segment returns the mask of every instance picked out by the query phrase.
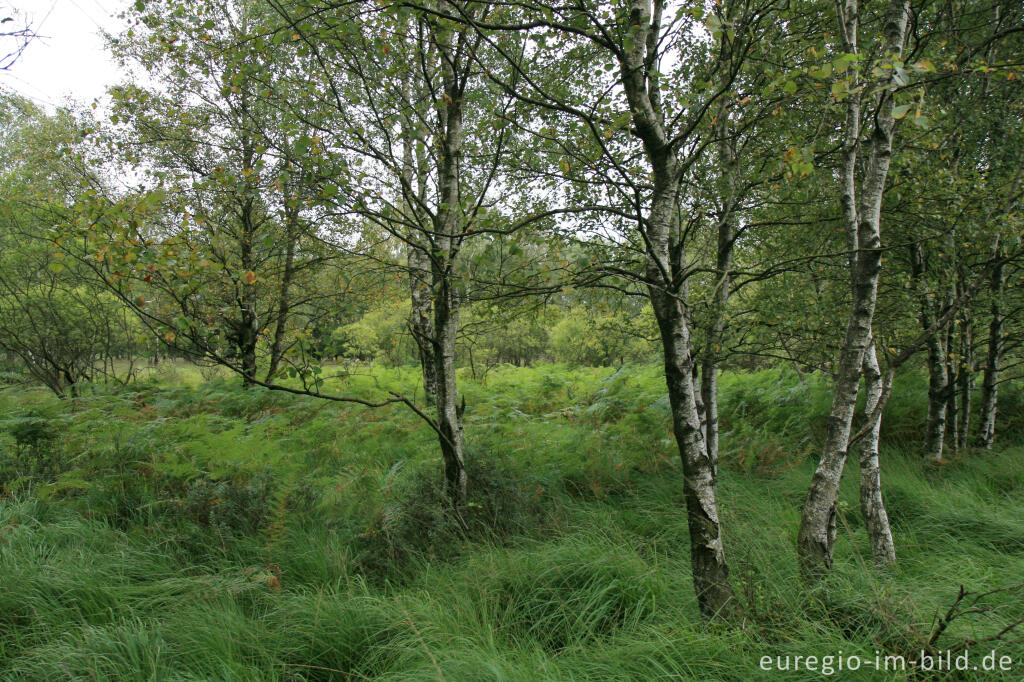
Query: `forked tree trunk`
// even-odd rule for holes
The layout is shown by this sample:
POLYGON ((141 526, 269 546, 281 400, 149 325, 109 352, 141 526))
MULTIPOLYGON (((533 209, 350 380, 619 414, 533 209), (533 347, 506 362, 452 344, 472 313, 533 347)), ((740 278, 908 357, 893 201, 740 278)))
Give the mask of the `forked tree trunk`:
POLYGON ((729 618, 738 610, 729 577, 717 508, 717 481, 715 464, 708 453, 697 405, 698 392, 693 379, 694 365, 689 328, 684 307, 685 287, 685 253, 677 230, 679 167, 664 130, 660 109, 660 91, 648 89, 642 66, 646 55, 655 51, 653 43, 658 38, 650 27, 659 25, 663 4, 655 4, 656 15, 652 18, 652 6, 640 0, 633 3, 630 19, 635 28, 645 33, 644 40, 637 39, 623 67, 623 84, 633 112, 633 118, 653 171, 654 189, 645 232, 649 293, 662 340, 666 381, 672 413, 674 433, 682 460, 684 494, 690 538, 692 576, 699 609, 708 618, 729 618))
MULTIPOLYGON (((437 391, 437 374, 434 349, 435 343, 432 317, 434 313, 431 290, 432 274, 431 259, 426 250, 431 242, 427 234, 418 235, 414 233, 409 236, 406 248, 411 306, 409 326, 417 347, 426 402, 434 404, 437 391)), ((421 225, 425 220, 422 204, 426 201, 427 184, 425 150, 415 155, 412 132, 418 124, 413 116, 405 120, 409 129, 403 137, 402 191, 405 201, 406 219, 416 225, 421 225)), ((413 76, 407 73, 404 77, 402 88, 406 100, 412 101, 410 81, 413 76)), ((423 96, 425 88, 416 87, 418 96, 423 96)))
POLYGON ((698 410, 698 393, 693 374, 694 366, 689 325, 685 311, 686 283, 685 251, 678 225, 678 196, 682 173, 676 151, 665 129, 659 77, 655 75, 661 18, 666 6, 665 0, 631 0, 628 16, 629 31, 635 40, 621 55, 620 74, 623 91, 628 101, 635 135, 641 140, 653 181, 653 188, 646 216, 639 216, 638 226, 645 245, 648 292, 662 341, 666 381, 672 414, 674 433, 682 462, 683 488, 690 539, 692 577, 699 608, 706 618, 729 618, 738 611, 729 577, 717 508, 717 483, 714 463, 709 456, 698 410))
POLYGON ((707 452, 697 407, 697 393, 692 375, 693 365, 690 343, 690 332, 681 303, 676 297, 659 287, 651 287, 649 293, 662 340, 666 381, 672 414, 674 434, 681 457, 683 473, 683 488, 690 538, 692 577, 699 607, 706 617, 728 617, 736 607, 725 556, 720 523, 717 510, 717 478, 714 464, 707 452))
MULTIPOLYGON (((882 196, 891 159, 894 122, 891 79, 878 84, 884 88, 877 97, 870 151, 861 188, 859 204, 856 199, 856 159, 860 136, 860 101, 848 102, 844 140, 841 203, 849 234, 851 218, 856 218, 857 245, 852 264, 852 302, 845 340, 841 351, 823 453, 813 477, 804 506, 798 541, 798 551, 802 572, 809 577, 816 577, 832 566, 836 528, 836 511, 840 481, 845 462, 865 354, 871 342, 873 317, 876 303, 881 260, 880 217, 882 196)), ((897 59, 901 53, 908 16, 908 0, 891 0, 885 16, 883 53, 897 59)), ((856 52, 857 0, 847 0, 840 23, 847 51, 856 52)))

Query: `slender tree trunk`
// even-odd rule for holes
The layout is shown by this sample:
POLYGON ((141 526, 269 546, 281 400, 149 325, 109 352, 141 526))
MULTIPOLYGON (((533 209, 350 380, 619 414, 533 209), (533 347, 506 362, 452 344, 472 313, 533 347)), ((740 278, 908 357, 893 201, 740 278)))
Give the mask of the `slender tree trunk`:
MULTIPOLYGON (((959 395, 956 389, 959 381, 958 372, 958 362, 954 356, 956 345, 956 333, 955 324, 951 323, 946 330, 946 340, 945 347, 947 352, 945 360, 946 388, 944 395, 946 402, 946 427, 954 452, 956 451, 959 441, 957 428, 959 423, 958 416, 959 395)), ((950 301, 954 300, 956 293, 951 293, 949 297, 950 301)))
POLYGON ((239 329, 238 348, 240 359, 243 384, 247 388, 253 386, 257 368, 256 357, 256 318, 248 306, 243 312, 239 329))
POLYGON ((928 360, 929 373, 928 406, 925 440, 925 445, 923 454, 925 459, 937 461, 942 461, 946 425, 948 380, 943 359, 945 352, 940 336, 936 332, 928 342, 928 360))
POLYGON ((457 508, 463 506, 467 499, 467 484, 463 435, 462 408, 458 402, 455 357, 455 344, 457 333, 457 317, 458 301, 450 283, 435 282, 437 294, 434 303, 434 319, 435 345, 434 349, 435 375, 438 379, 436 386, 436 398, 440 443, 443 458, 446 490, 451 504, 457 508))
POLYGON ((279 295, 277 316, 273 340, 270 352, 270 361, 265 381, 270 383, 277 372, 284 354, 284 342, 290 310, 290 289, 294 275, 294 255, 296 243, 298 239, 298 215, 297 210, 288 212, 286 217, 287 227, 287 240, 284 267, 279 295))
POLYGON ((965 307, 961 312, 961 318, 958 324, 960 333, 960 347, 957 390, 959 394, 959 405, 956 444, 957 450, 965 450, 968 446, 975 366, 970 310, 965 307))
MULTIPOLYGON (((877 418, 872 429, 864 438, 860 447, 860 498, 861 510, 873 556, 876 565, 883 565, 894 562, 896 558, 892 534, 886 510, 882 499, 879 458, 879 436, 881 425, 881 418, 877 418)), ((865 353, 863 366, 866 398, 864 412, 869 419, 878 404, 883 392, 882 378, 873 341, 865 353)))
MULTIPOLYGON (((237 331, 236 340, 244 387, 255 386, 257 366, 256 357, 256 349, 258 337, 258 321, 256 313, 256 296, 254 284, 242 282, 238 284, 241 288, 239 297, 240 315, 237 331)), ((243 210, 243 235, 241 247, 241 266, 244 271, 253 271, 252 242, 253 237, 252 212, 252 199, 248 199, 243 210)))
MULTIPOLYGON (((948 382, 945 363, 946 353, 943 341, 944 332, 937 331, 929 336, 927 343, 927 364, 929 376, 928 397, 928 408, 923 456, 926 460, 941 461, 946 427, 947 393, 948 382)), ((911 263, 916 292, 920 302, 920 320, 923 331, 931 330, 935 321, 934 309, 926 291, 925 281, 926 267, 923 250, 921 244, 915 244, 911 249, 911 263)))
POLYGON ((673 291, 663 277, 664 265, 669 263, 669 228, 674 218, 674 194, 664 187, 661 192, 670 196, 655 201, 648 219, 648 276, 651 281, 664 283, 649 287, 649 293, 662 340, 666 381, 672 414, 674 434, 681 457, 690 541, 692 574, 699 607, 706 617, 728 617, 736 610, 736 604, 729 577, 717 508, 717 478, 715 465, 708 454, 698 407, 698 392, 694 381, 690 331, 680 293, 673 291))
POLYGON ((728 615, 735 607, 734 596, 729 579, 717 509, 717 479, 714 465, 707 453, 696 402, 697 393, 692 380, 692 361, 688 326, 678 300, 653 287, 650 292, 663 344, 666 382, 671 406, 674 433, 683 466, 684 492, 690 536, 693 582, 702 613, 708 617, 728 615))
POLYGON ((728 119, 728 111, 724 106, 719 115, 717 127, 719 156, 722 172, 721 206, 718 223, 716 262, 717 281, 714 296, 712 319, 707 335, 706 345, 702 360, 701 391, 705 412, 705 426, 706 446, 709 457, 716 469, 719 457, 718 366, 724 334, 726 309, 729 299, 734 246, 736 237, 735 216, 737 159, 728 119))
MULTIPOLYGON (((437 392, 437 374, 434 354, 433 307, 431 295, 431 260, 423 246, 411 235, 406 246, 411 302, 410 329, 417 346, 425 396, 428 403, 434 403, 437 392)), ((426 199, 426 186, 425 159, 414 153, 413 134, 406 134, 403 139, 402 191, 404 196, 407 219, 418 225, 424 220, 421 204, 426 199)), ((407 74, 403 83, 403 90, 408 101, 413 101, 409 80, 413 75, 407 74)), ((411 129, 418 124, 411 118, 405 123, 411 129)), ((418 87, 419 95, 423 95, 424 88, 418 87)), ((423 238, 423 243, 430 243, 429 238, 423 238)))
POLYGON ((980 425, 977 441, 978 446, 990 450, 994 442, 997 412, 999 375, 1004 344, 1003 333, 1002 293, 1005 285, 1002 264, 993 271, 990 286, 991 300, 987 355, 983 372, 981 392, 980 425))
MULTIPOLYGON (((707 430, 707 412, 702 391, 699 389, 703 384, 703 379, 701 375, 701 366, 694 357, 691 368, 691 378, 693 386, 698 388, 695 393, 695 402, 702 435, 705 441, 706 448, 707 430)), ((692 327, 692 320, 687 323, 692 327)))
POLYGON ((411 296, 411 330, 417 345, 420 364, 422 372, 425 395, 428 402, 434 401, 437 393, 437 375, 432 338, 434 339, 430 282, 430 259, 419 247, 410 245, 407 250, 411 296))
MULTIPOLYGON (((870 155, 866 166, 857 211, 855 177, 857 147, 859 143, 860 102, 848 103, 844 141, 841 204, 849 231, 851 217, 857 220, 857 248, 854 254, 852 274, 853 297, 846 335, 840 355, 824 449, 806 497, 798 539, 798 551, 802 572, 812 578, 832 566, 836 528, 836 510, 840 481, 846 458, 865 352, 870 344, 881 262, 880 220, 882 196, 891 159, 894 122, 891 82, 881 83, 886 88, 878 95, 870 146, 870 155)), ((898 58, 902 48, 908 13, 908 0, 891 0, 885 18, 885 54, 898 58)), ((839 22, 849 49, 856 50, 857 11, 856 0, 848 0, 839 22)))
POLYGON ((682 173, 676 151, 665 130, 659 77, 656 73, 659 31, 666 4, 663 0, 632 0, 629 6, 629 31, 636 38, 621 56, 620 73, 623 91, 629 103, 635 135, 642 141, 654 184, 647 213, 637 222, 645 244, 648 291, 662 340, 666 381, 672 414, 674 433, 682 461, 683 487, 690 538, 692 577, 700 611, 706 618, 729 618, 738 611, 729 577, 717 508, 717 482, 715 466, 708 454, 698 406, 698 389, 693 377, 694 361, 685 304, 687 275, 684 246, 678 220, 678 194, 682 173))
POLYGON ((877 252, 861 252, 860 262, 876 260, 875 264, 858 265, 857 293, 849 320, 834 387, 832 406, 827 424, 825 448, 813 477, 804 506, 801 526, 798 538, 798 550, 804 572, 811 576, 831 567, 836 533, 836 509, 840 481, 845 462, 861 375, 861 368, 871 335, 871 323, 874 311, 878 277, 877 252))
POLYGON ((462 507, 467 501, 467 483, 463 437, 462 409, 458 402, 455 356, 458 321, 459 297, 456 288, 454 266, 461 243, 461 222, 460 167, 463 139, 463 107, 461 86, 454 67, 456 57, 448 35, 435 35, 436 42, 442 53, 442 75, 445 95, 438 107, 439 122, 442 133, 439 143, 440 163, 438 177, 439 206, 436 213, 431 261, 433 306, 433 345, 439 437, 443 460, 447 496, 455 509, 462 507))
MULTIPOLYGON (((235 286, 240 287, 237 298, 240 309, 240 320, 238 326, 236 339, 244 387, 248 388, 254 386, 257 372, 256 349, 258 338, 258 321, 256 312, 257 296, 254 282, 245 280, 244 276, 235 286)), ((240 222, 240 268, 243 273, 255 272, 257 267, 253 251, 257 225, 255 220, 256 198, 250 195, 242 198, 238 213, 240 222)), ((242 144, 243 168, 253 168, 255 164, 255 151, 250 140, 245 139, 242 144)))

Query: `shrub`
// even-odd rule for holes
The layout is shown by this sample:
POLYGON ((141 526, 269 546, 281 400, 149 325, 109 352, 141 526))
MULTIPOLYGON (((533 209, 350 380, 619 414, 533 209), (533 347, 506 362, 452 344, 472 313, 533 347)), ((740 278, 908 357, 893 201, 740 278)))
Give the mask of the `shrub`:
POLYGON ((35 481, 51 481, 65 469, 58 449, 60 420, 33 412, 22 412, 0 421, 0 489, 12 490, 35 481), (14 443, 7 447, 1 447, 4 437, 14 443))
POLYGON ((492 456, 467 456, 466 467, 469 502, 465 507, 454 511, 448 503, 443 487, 443 477, 437 467, 427 466, 419 469, 387 491, 387 500, 370 527, 357 541, 357 565, 363 572, 380 577, 397 577, 418 559, 444 560, 456 557, 467 543, 475 541, 503 542, 514 536, 532 533, 545 526, 548 519, 543 488, 539 483, 515 469, 504 458, 492 456))

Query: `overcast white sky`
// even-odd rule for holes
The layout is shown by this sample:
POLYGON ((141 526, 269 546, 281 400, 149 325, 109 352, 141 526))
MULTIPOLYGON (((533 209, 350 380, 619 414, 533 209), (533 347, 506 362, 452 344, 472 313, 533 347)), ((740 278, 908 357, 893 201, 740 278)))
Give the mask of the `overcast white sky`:
POLYGON ((103 95, 106 87, 119 81, 122 73, 106 52, 99 32, 101 28, 117 34, 123 24, 115 16, 128 6, 130 0, 0 0, 0 7, 13 8, 29 18, 34 28, 40 36, 29 45, 19 61, 6 72, 0 71, 0 87, 16 91, 51 110, 70 98, 86 104, 103 95))

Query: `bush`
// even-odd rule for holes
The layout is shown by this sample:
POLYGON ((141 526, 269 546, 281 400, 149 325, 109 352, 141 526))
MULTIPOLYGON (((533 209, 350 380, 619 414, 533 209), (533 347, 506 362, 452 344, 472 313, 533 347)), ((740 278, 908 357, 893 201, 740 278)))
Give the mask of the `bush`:
POLYGON ((477 541, 503 542, 514 536, 534 533, 547 525, 548 517, 543 488, 539 483, 515 469, 504 458, 492 456, 467 456, 466 467, 469 502, 465 507, 454 511, 448 503, 444 490, 442 472, 435 466, 422 467, 388 490, 387 500, 368 530, 357 541, 357 565, 364 573, 379 577, 397 577, 418 560, 447 560, 459 555, 467 543, 477 541))
POLYGON ((0 490, 13 490, 36 481, 51 481, 65 470, 59 451, 59 420, 33 412, 22 412, 0 421, 0 490), (3 447, 3 439, 11 442, 10 446, 3 447))

